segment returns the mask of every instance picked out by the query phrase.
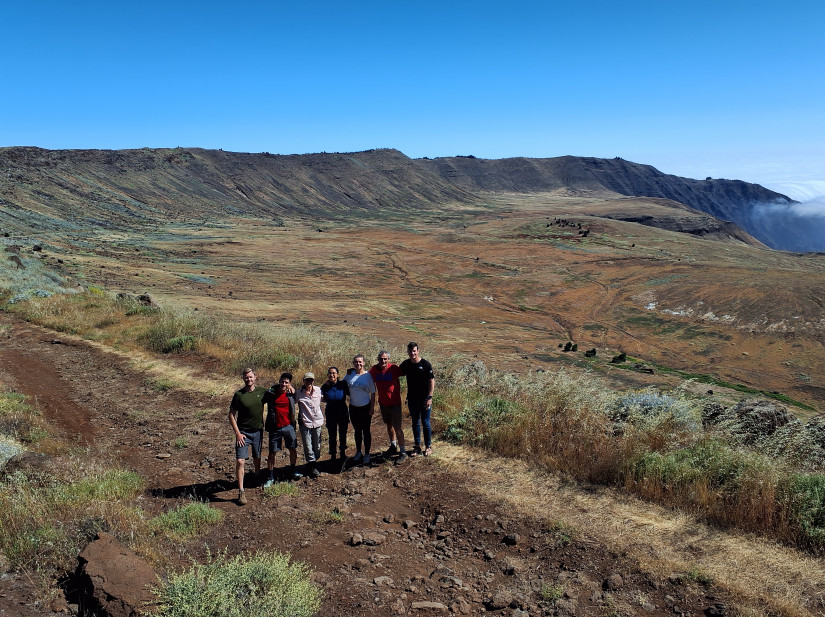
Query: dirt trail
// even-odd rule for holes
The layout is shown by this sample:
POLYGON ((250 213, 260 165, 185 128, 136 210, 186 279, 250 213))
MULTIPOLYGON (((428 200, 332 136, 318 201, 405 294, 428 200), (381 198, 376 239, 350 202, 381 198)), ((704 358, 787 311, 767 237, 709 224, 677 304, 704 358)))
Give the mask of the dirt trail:
MULTIPOLYGON (((142 474, 149 484, 140 506, 154 513, 168 510, 194 495, 208 500, 225 514, 224 522, 208 534, 183 545, 174 559, 181 565, 210 552, 275 549, 289 552, 315 567, 314 578, 326 594, 321 614, 329 616, 480 614, 484 612, 507 616, 572 615, 722 615, 731 599, 712 585, 703 586, 667 571, 651 575, 631 556, 583 533, 568 533, 558 521, 565 504, 552 502, 553 520, 538 506, 528 514, 478 490, 479 477, 472 473, 472 463, 457 472, 454 454, 450 461, 417 457, 398 467, 388 463, 342 471, 340 461, 324 461, 320 479, 298 481, 299 495, 266 500, 255 480, 248 482, 249 504, 242 508, 234 503, 232 441, 225 417, 228 395, 216 400, 191 392, 154 390, 149 379, 130 367, 127 359, 69 337, 44 330, 3 314, 4 329, 0 333, 0 383, 26 394, 65 439, 86 443, 91 456, 104 456, 142 474)), ((9 575, 0 581, 0 614, 43 614, 23 579, 9 575)), ((374 453, 386 448, 386 434, 377 419, 373 427, 374 453)), ((544 500, 557 499, 538 490, 544 500)), ((571 512, 582 507, 571 502, 571 512)))

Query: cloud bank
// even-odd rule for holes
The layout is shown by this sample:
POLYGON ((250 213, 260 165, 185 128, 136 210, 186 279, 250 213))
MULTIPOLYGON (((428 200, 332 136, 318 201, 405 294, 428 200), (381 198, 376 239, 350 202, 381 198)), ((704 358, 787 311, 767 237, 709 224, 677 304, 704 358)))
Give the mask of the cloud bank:
POLYGON ((764 183, 767 188, 784 194, 799 202, 795 204, 754 204, 748 215, 748 220, 745 226, 750 233, 772 248, 801 252, 825 252, 825 181, 787 181, 764 183))

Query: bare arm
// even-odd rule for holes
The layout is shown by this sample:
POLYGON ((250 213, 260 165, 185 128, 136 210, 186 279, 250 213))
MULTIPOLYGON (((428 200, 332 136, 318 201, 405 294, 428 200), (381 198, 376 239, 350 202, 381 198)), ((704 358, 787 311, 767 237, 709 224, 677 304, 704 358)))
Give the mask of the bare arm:
POLYGON ((245 444, 245 437, 238 428, 237 423, 237 412, 230 408, 228 414, 229 422, 235 434, 236 438, 236 443, 239 447, 243 447, 245 444))

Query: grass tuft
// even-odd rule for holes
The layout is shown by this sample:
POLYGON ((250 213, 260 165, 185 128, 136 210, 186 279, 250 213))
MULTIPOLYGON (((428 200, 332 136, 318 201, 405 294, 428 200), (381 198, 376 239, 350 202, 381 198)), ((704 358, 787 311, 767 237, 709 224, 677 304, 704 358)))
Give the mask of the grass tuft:
POLYGON ((225 554, 209 559, 205 564, 195 564, 188 570, 170 575, 167 581, 158 588, 159 606, 156 613, 157 617, 249 617, 263 615, 270 617, 309 617, 317 612, 320 606, 321 593, 309 580, 309 567, 299 562, 290 563, 286 554, 261 552, 250 556, 240 555, 230 559, 225 554))

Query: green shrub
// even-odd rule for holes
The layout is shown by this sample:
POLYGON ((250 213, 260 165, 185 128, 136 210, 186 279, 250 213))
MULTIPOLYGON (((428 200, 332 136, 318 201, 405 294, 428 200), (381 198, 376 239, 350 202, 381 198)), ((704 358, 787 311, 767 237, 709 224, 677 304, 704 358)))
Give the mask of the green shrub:
POLYGON ((263 494, 265 498, 275 498, 282 495, 297 495, 299 491, 298 487, 294 484, 290 482, 277 482, 269 486, 268 486, 263 489, 263 494))
POLYGON ((175 539, 181 540, 201 534, 222 519, 222 512, 201 501, 195 501, 155 517, 150 524, 151 528, 157 533, 163 533, 175 539))
POLYGON ((230 559, 225 554, 211 559, 206 564, 194 564, 189 570, 170 575, 168 581, 158 588, 159 606, 156 613, 158 617, 255 617, 264 615, 268 617, 309 617, 315 614, 320 607, 321 592, 309 581, 309 568, 305 564, 294 562, 290 564, 288 556, 277 552, 262 552, 249 556, 239 555, 230 559))
POLYGON ((446 421, 445 439, 455 442, 462 442, 472 444, 482 444, 489 439, 491 433, 513 417, 517 413, 518 407, 512 401, 495 396, 481 398, 475 401, 470 402, 446 421))
POLYGON ((791 514, 793 521, 802 536, 805 543, 819 547, 825 547, 825 474, 795 474, 788 479, 784 492, 786 504, 791 514))
POLYGON ((195 347, 195 338, 190 335, 182 335, 184 336, 173 337, 166 342, 161 349, 162 353, 170 353, 182 351, 192 351, 195 347))

